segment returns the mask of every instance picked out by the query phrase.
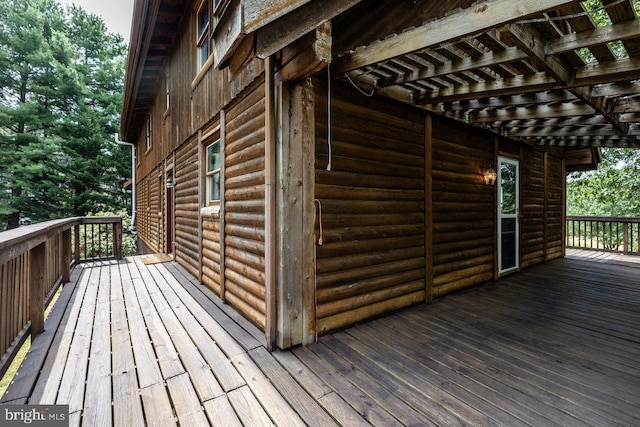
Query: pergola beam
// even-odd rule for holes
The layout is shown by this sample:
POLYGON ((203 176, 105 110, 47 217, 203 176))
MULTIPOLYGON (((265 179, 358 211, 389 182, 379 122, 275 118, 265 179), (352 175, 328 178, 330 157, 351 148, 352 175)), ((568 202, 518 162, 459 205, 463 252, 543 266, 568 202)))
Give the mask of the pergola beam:
POLYGON ((569 34, 554 40, 547 42, 544 51, 547 55, 553 55, 590 47, 616 41, 636 38, 640 36, 640 20, 632 20, 624 22, 597 28, 591 31, 587 31, 569 34))
POLYGON ((359 68, 386 61, 396 57, 489 30, 496 27, 572 3, 578 3, 578 1, 554 0, 488 0, 407 31, 359 48, 354 52, 335 59, 332 68, 333 74, 342 74, 359 68))
POLYGON ((635 80, 640 78, 640 58, 628 58, 609 63, 588 65, 577 69, 575 78, 568 85, 563 85, 543 72, 528 76, 522 76, 471 85, 463 85, 425 93, 415 98, 417 104, 440 103, 496 96, 516 95, 521 93, 536 92, 547 90, 566 88, 575 88, 583 86, 590 86, 628 80, 635 80))
POLYGON ((476 57, 467 57, 458 61, 449 62, 430 68, 418 69, 414 72, 408 75, 401 75, 385 79, 381 79, 376 83, 380 87, 385 87, 412 82, 420 80, 429 79, 451 74, 464 72, 485 67, 489 67, 523 60, 527 58, 527 55, 515 47, 513 47, 497 53, 492 52, 476 57))

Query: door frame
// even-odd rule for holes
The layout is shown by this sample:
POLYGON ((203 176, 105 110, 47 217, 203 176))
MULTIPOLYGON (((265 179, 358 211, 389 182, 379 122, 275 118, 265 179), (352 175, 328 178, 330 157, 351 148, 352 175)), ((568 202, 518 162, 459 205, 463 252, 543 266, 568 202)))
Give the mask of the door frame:
POLYGON ((166 235, 165 238, 165 254, 174 256, 175 228, 175 210, 174 195, 175 181, 173 168, 172 168, 166 172, 165 191, 165 231, 166 235))
POLYGON ((501 276, 519 270, 520 266, 520 161, 516 159, 498 156, 497 181, 498 200, 497 207, 497 217, 498 233, 497 237, 498 257, 498 274, 501 276), (503 191, 502 182, 502 175, 501 173, 503 164, 515 166, 516 170, 515 183, 515 204, 516 210, 515 214, 502 214, 501 204, 503 191), (513 267, 503 268, 503 258, 502 219, 515 219, 515 237, 514 256, 515 262, 513 267))

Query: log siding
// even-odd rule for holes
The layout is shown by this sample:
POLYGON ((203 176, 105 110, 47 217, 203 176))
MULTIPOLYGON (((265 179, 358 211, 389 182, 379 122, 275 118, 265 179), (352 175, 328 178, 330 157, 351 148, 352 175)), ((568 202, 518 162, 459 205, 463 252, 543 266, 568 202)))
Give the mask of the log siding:
POLYGON ((322 206, 323 243, 317 247, 317 263, 316 267, 318 331, 322 333, 386 312, 417 303, 425 300, 425 272, 424 123, 423 114, 400 104, 389 104, 377 99, 370 99, 342 86, 334 87, 331 94, 332 168, 328 172, 327 110, 327 87, 318 81, 316 85, 316 197, 322 206))

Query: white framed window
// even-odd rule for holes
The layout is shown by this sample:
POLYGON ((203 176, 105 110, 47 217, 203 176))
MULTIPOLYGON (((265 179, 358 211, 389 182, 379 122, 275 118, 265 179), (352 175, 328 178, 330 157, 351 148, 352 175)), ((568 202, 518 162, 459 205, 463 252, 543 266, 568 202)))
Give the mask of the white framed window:
POLYGON ((221 142, 219 139, 206 147, 206 177, 205 192, 206 190, 205 206, 207 206, 218 203, 221 198, 221 142))
POLYGON ((211 19, 210 0, 204 0, 201 4, 196 14, 196 32, 197 66, 198 70, 204 67, 212 52, 211 45, 211 19))

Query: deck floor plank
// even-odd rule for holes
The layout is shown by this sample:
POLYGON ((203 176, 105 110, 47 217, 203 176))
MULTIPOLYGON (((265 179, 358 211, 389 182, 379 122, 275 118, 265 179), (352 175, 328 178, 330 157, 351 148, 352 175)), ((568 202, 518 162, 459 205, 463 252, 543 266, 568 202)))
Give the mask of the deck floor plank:
POLYGON ((179 301, 183 304, 173 306, 177 316, 187 332, 198 346, 201 354, 207 362, 224 391, 229 391, 247 384, 218 345, 223 345, 227 350, 232 349, 231 353, 236 354, 244 352, 237 344, 230 335, 219 326, 215 327, 215 322, 200 322, 196 319, 205 319, 209 317, 205 310, 192 298, 172 276, 163 274, 161 270, 154 266, 150 269, 164 295, 171 301, 179 301), (211 331, 211 335, 205 330, 206 326, 211 331))
POLYGON ((203 357, 198 348, 198 344, 193 341, 178 317, 175 309, 179 313, 183 306, 181 301, 169 300, 163 294, 158 283, 164 280, 160 275, 154 274, 151 269, 153 280, 147 283, 151 298, 161 319, 167 330, 176 348, 180 349, 179 351, 180 357, 195 388, 199 398, 204 401, 223 395, 224 391, 213 374, 212 370, 203 357))
POLYGON ((96 265, 89 278, 74 332, 60 385, 57 391, 56 404, 69 404, 70 415, 82 411, 84 402, 86 377, 91 340, 93 329, 94 318, 101 266, 96 265))
POLYGON ((517 426, 546 425, 625 426, 640 425, 640 263, 621 256, 602 256, 595 261, 570 252, 567 258, 535 266, 491 284, 461 292, 320 338, 320 343, 283 352, 268 353, 262 333, 174 262, 146 265, 138 258, 81 265, 75 272, 76 286, 64 290, 62 308, 55 307, 52 319, 61 321, 50 333, 51 349, 46 356, 32 354, 25 365, 37 370, 32 387, 22 383, 19 389, 33 389, 28 403, 71 404, 70 425, 226 426, 247 425, 341 425, 345 426, 442 425, 517 426))
POLYGON ((123 286, 126 282, 121 281, 120 270, 117 266, 111 269, 113 282, 111 288, 111 313, 112 317, 111 328, 112 337, 113 371, 112 377, 114 425, 131 426, 144 425, 144 418, 132 346, 124 298, 123 286))
POLYGON ((83 416, 84 424, 98 426, 107 426, 112 424, 112 398, 111 375, 112 371, 111 360, 111 333, 110 329, 111 317, 111 282, 108 268, 101 268, 98 294, 95 311, 87 378, 87 384, 91 384, 91 393, 86 393, 83 416))
POLYGON ((132 279, 133 285, 145 322, 164 380, 182 374, 186 372, 171 338, 156 309, 146 287, 146 281, 152 280, 150 275, 146 270, 142 270, 147 274, 136 276, 136 272, 140 273, 138 262, 127 261, 132 279))

